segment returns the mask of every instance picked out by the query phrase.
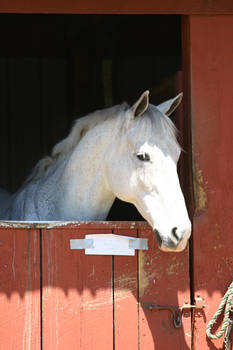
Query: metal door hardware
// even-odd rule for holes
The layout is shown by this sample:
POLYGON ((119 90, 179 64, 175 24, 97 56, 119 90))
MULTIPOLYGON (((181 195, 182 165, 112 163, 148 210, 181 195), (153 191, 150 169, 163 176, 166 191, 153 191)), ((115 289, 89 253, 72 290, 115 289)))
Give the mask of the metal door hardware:
POLYGON ((152 304, 145 302, 141 303, 142 307, 147 310, 151 310, 151 311, 155 309, 160 310, 167 310, 171 312, 173 317, 173 323, 175 328, 181 328, 182 324, 182 314, 185 309, 196 309, 200 310, 204 308, 205 307, 204 300, 200 297, 196 297, 195 299, 195 303, 194 305, 187 303, 185 303, 181 306, 161 305, 152 304))
POLYGON ((135 256, 135 250, 148 250, 148 239, 144 238, 138 238, 134 237, 117 235, 113 234, 104 234, 98 233, 100 234, 89 234, 85 235, 85 239, 70 239, 70 249, 74 250, 79 249, 85 249, 85 254, 90 255, 116 255, 135 256))

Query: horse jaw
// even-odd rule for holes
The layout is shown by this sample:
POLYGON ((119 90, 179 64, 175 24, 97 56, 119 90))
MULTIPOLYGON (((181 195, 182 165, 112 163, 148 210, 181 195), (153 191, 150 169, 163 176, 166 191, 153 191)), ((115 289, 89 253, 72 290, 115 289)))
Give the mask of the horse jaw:
POLYGON ((159 198, 152 193, 149 193, 143 198, 134 203, 140 213, 147 221, 153 229, 159 247, 161 251, 168 252, 179 252, 185 249, 189 238, 191 234, 191 223, 189 219, 184 200, 182 192, 177 196, 181 197, 172 203, 166 203, 166 205, 161 205, 161 198, 159 198))

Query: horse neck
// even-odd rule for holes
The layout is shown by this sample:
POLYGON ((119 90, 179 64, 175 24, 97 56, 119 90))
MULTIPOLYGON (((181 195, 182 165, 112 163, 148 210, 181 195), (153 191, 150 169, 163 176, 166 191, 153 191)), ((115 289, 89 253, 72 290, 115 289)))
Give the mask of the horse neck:
POLYGON ((88 132, 83 138, 73 151, 67 163, 62 177, 63 197, 65 200, 63 203, 64 217, 70 220, 105 220, 112 205, 115 198, 114 195, 108 187, 105 176, 105 170, 106 160, 108 157, 110 145, 115 123, 104 123, 104 126, 98 126, 88 132))

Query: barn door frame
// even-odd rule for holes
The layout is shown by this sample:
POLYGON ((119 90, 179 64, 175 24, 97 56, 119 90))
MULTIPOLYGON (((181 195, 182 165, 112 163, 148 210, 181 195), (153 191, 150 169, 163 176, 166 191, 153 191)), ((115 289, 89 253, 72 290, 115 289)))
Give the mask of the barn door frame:
POLYGON ((192 155, 191 172, 194 194, 192 202, 193 222, 192 249, 192 262, 191 266, 192 278, 193 298, 200 296, 205 300, 206 306, 203 313, 194 313, 193 338, 193 349, 215 349, 221 347, 223 343, 223 339, 212 341, 206 339, 205 328, 217 309, 221 299, 232 280, 233 271, 232 248, 232 230, 233 220, 232 215, 233 203, 231 194, 233 186, 233 165, 229 158, 229 152, 233 149, 232 120, 233 99, 231 94, 233 77, 233 47, 229 44, 233 35, 233 15, 203 16, 186 16, 183 21, 184 49, 184 84, 187 88, 187 96, 184 103, 185 113, 191 115, 191 141, 192 155))

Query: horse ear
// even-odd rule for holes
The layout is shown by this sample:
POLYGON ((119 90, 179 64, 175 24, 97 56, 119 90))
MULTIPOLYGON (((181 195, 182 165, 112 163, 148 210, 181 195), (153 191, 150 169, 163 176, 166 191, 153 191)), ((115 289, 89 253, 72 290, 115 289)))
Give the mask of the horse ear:
POLYGON ((147 110, 149 103, 149 92, 148 90, 144 92, 137 101, 131 108, 131 110, 133 118, 139 117, 147 110))
POLYGON ((170 99, 162 103, 157 106, 156 106, 162 113, 167 115, 168 116, 172 114, 177 107, 178 107, 182 100, 183 94, 182 92, 175 97, 176 98, 170 99))

